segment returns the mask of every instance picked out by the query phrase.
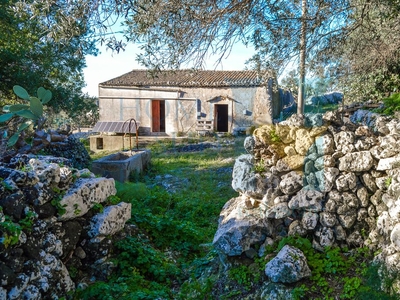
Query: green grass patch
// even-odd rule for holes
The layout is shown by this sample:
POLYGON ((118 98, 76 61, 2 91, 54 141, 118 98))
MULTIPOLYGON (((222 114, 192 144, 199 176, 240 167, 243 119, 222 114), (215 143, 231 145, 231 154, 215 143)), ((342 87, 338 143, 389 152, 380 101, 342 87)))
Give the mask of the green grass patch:
POLYGON ((337 104, 329 104, 321 105, 323 104, 318 104, 316 105, 305 105, 304 109, 304 113, 324 113, 328 111, 333 111, 338 109, 339 105, 337 104))
MULTIPOLYGON (((231 141, 229 145, 199 152, 183 153, 176 151, 179 145, 170 141, 163 143, 159 141, 150 146, 152 153, 151 166, 137 178, 138 182, 116 183, 117 193, 116 198, 132 204, 132 217, 130 221, 139 228, 139 235, 119 241, 116 245, 117 251, 115 261, 117 268, 115 274, 106 282, 97 282, 76 294, 76 299, 172 299, 177 297, 177 290, 191 291, 196 295, 210 291, 211 281, 204 286, 198 283, 181 285, 193 274, 193 265, 198 264, 199 260, 208 254, 199 246, 211 243, 217 228, 218 217, 223 205, 231 198, 238 195, 231 187, 233 161, 225 158, 233 158, 244 152, 243 139, 231 141), (172 193, 161 183, 172 177, 178 188, 172 193)), ((182 292, 179 297, 185 299, 182 292)))

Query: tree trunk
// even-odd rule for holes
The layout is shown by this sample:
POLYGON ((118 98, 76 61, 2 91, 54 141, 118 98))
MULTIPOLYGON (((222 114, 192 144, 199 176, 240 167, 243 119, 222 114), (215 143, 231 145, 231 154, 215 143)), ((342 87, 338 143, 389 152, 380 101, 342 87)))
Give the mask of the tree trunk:
POLYGON ((305 70, 306 48, 306 26, 307 0, 302 0, 302 10, 301 27, 300 46, 300 50, 299 73, 299 81, 298 92, 297 113, 300 114, 304 114, 304 98, 305 76, 305 70))

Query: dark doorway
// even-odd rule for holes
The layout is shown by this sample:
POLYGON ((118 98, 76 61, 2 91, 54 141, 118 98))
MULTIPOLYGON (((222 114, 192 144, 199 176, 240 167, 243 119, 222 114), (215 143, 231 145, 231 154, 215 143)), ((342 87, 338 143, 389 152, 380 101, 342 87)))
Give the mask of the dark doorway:
POLYGON ((165 101, 163 100, 152 100, 152 132, 165 132, 165 101))
POLYGON ((228 132, 228 105, 226 104, 215 104, 214 106, 214 110, 215 130, 218 132, 228 132))

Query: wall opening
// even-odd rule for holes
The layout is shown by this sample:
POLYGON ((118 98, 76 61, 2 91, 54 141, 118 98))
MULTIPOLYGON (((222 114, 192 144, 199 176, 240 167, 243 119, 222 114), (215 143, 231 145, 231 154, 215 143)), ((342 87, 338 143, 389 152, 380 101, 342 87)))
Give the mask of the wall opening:
POLYGON ((228 104, 215 104, 214 107, 214 126, 215 131, 220 132, 228 132, 228 104))
POLYGON ((152 132, 165 132, 165 101, 163 100, 152 100, 152 132))
POLYGON ((103 149, 104 145, 103 144, 103 138, 96 138, 96 149, 103 149))

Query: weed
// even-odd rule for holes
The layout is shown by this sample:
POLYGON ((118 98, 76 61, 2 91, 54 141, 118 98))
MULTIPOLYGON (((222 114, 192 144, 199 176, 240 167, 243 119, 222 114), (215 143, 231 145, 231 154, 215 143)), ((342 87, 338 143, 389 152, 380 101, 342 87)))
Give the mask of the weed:
POLYGON ((303 299, 305 296, 308 291, 309 293, 309 288, 304 284, 303 284, 299 286, 294 288, 292 291, 292 295, 294 298, 295 299, 303 299))
POLYGON ((59 195, 52 199, 50 203, 56 208, 59 215, 61 216, 65 214, 66 212, 66 208, 65 210, 66 205, 61 205, 61 201, 62 197, 63 196, 59 195))
POLYGON ((274 143, 279 143, 281 142, 281 138, 280 137, 276 132, 277 131, 273 130, 270 133, 270 140, 274 143))
POLYGON ((81 212, 81 209, 79 209, 79 205, 75 203, 73 206, 74 208, 74 215, 78 216, 81 212))
POLYGON ((2 178, 0 176, 0 183, 4 188, 6 190, 12 191, 13 189, 13 187, 7 182, 2 178))
POLYGON ((92 177, 92 173, 88 172, 85 172, 81 174, 80 177, 81 178, 91 178, 92 177))
POLYGON ((0 232, 2 232, 2 236, 0 239, 1 242, 4 246, 6 248, 13 245, 17 244, 19 240, 19 237, 22 231, 22 229, 20 225, 11 221, 11 219, 7 216, 5 216, 4 221, 0 223, 0 232))
MULTIPOLYGON (((115 205, 121 202, 121 200, 118 196, 114 195, 110 195, 109 197, 108 195, 107 202, 107 203, 111 205, 115 205)), ((115 183, 118 184, 118 182, 115 183)))
POLYGON ((367 267, 363 262, 370 257, 370 252, 368 248, 362 248, 352 251, 350 255, 347 248, 331 247, 327 247, 323 252, 319 252, 313 249, 311 241, 306 238, 294 236, 282 238, 278 246, 279 251, 284 245, 288 244, 299 249, 303 252, 307 259, 308 264, 312 272, 310 280, 312 283, 311 289, 307 290, 300 288, 299 294, 306 293, 319 294, 323 294, 326 300, 333 296, 334 290, 330 282, 334 279, 335 285, 339 285, 342 289, 342 297, 345 299, 352 299, 359 287, 360 278, 367 267), (354 274, 350 277, 344 274, 354 274), (343 280, 339 279, 341 275, 343 280), (355 270, 359 272, 354 273, 355 270))
POLYGON ((104 206, 100 203, 95 203, 92 208, 93 210, 101 213, 104 211, 104 206))
POLYGON ((378 112, 381 113, 388 115, 394 115, 395 112, 400 110, 400 93, 395 93, 390 96, 390 97, 383 99, 384 106, 382 107, 384 108, 379 109, 378 112))
POLYGON ((264 162, 261 158, 261 160, 257 162, 254 166, 254 171, 257 173, 263 173, 265 171, 265 167, 264 162))
MULTIPOLYGON (((132 217, 129 222, 135 223, 141 231, 137 236, 124 239, 117 244, 117 256, 114 261, 118 267, 116 273, 105 283, 95 283, 85 290, 77 293, 77 299, 175 299, 177 286, 182 287, 177 299, 202 299, 208 296, 216 279, 209 278, 203 282, 197 281, 196 277, 214 257, 212 253, 201 259, 204 250, 198 245, 211 243, 217 227, 218 218, 221 208, 228 199, 238 194, 230 188, 232 162, 227 162, 223 159, 237 156, 243 152, 243 140, 237 140, 229 146, 216 150, 209 149, 195 153, 180 153, 166 150, 174 149, 177 141, 168 141, 164 142, 160 140, 150 146, 152 153, 152 163, 146 171, 137 178, 140 182, 116 182, 117 195, 108 197, 107 204, 116 204, 122 201, 132 204, 132 217), (180 183, 177 194, 167 191, 157 178, 165 176, 174 178, 180 183)), ((192 142, 199 142, 194 137, 192 142)))
POLYGON ((345 277, 344 279, 343 277, 344 284, 343 291, 340 297, 342 298, 340 299, 354 299, 358 292, 362 283, 362 281, 360 278, 356 277, 348 278, 350 277, 345 277))
POLYGON ((248 290, 251 288, 253 282, 257 282, 259 278, 260 277, 255 275, 258 273, 253 273, 247 266, 243 265, 241 265, 241 266, 233 268, 230 269, 228 273, 228 277, 233 280, 237 282, 240 285, 244 286, 245 289, 248 290))
POLYGON ((385 187, 388 188, 389 188, 390 185, 392 181, 392 178, 390 177, 388 177, 386 178, 384 184, 385 182, 385 187))
POLYGON ((31 211, 27 211, 24 218, 20 220, 19 220, 18 224, 19 223, 22 229, 22 230, 31 231, 32 229, 34 220, 37 218, 37 214, 35 212, 31 211))

